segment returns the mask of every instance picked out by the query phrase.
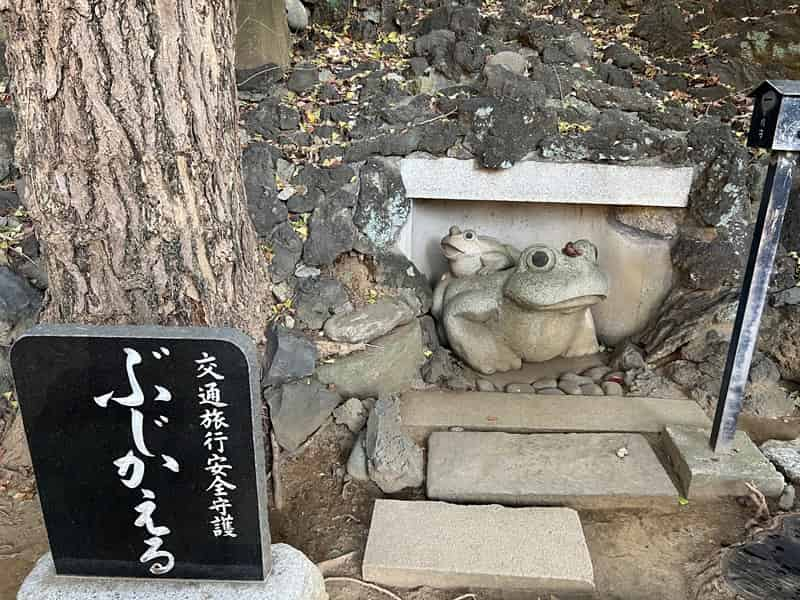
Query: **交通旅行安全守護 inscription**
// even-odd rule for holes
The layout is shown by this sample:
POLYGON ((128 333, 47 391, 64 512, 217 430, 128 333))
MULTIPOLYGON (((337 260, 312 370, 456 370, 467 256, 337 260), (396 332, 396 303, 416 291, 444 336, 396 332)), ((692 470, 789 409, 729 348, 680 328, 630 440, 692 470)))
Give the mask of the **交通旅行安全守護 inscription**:
POLYGON ((258 365, 252 340, 231 329, 139 327, 90 327, 65 325, 36 327, 19 339, 10 356, 56 571, 60 575, 227 580, 263 580, 269 573, 270 549, 266 510, 264 460, 258 386, 258 365))

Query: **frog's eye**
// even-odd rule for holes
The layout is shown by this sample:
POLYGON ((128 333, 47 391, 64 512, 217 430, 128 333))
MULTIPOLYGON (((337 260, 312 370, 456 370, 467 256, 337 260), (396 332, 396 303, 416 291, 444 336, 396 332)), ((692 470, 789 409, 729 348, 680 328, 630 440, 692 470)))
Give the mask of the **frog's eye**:
POLYGON ((473 240, 477 237, 475 232, 471 230, 468 230, 464 232, 464 238, 469 241, 473 240))
POLYGON ((529 252, 526 257, 526 265, 528 269, 538 271, 546 271, 550 270, 555 266, 556 260, 554 253, 548 248, 538 248, 529 252))

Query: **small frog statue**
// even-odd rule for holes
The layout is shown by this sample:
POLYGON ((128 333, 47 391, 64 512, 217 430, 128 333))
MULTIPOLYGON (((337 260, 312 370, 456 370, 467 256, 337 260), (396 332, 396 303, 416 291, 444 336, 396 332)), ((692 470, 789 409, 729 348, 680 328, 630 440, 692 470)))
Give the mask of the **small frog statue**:
POLYGON ((444 256, 448 259, 451 275, 458 278, 479 275, 485 275, 507 269, 516 265, 520 255, 520 251, 491 237, 478 235, 475 231, 471 230, 462 231, 458 226, 451 226, 448 235, 441 240, 441 246, 444 256))

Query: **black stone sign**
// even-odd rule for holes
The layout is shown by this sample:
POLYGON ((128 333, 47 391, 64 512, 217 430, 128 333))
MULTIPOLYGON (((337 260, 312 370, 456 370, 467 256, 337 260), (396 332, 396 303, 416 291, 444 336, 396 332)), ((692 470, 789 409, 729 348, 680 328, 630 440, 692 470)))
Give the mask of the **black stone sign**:
POLYGON ((37 326, 17 341, 10 356, 54 562, 59 575, 110 576, 222 580, 263 580, 269 572, 271 558, 265 499, 265 471, 257 372, 254 343, 235 330, 193 328, 37 326))

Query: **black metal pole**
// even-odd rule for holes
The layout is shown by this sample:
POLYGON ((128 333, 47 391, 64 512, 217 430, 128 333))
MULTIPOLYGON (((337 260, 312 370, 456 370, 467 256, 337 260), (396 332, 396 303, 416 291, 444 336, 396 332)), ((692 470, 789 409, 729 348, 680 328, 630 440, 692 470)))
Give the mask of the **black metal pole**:
POLYGON ((770 165, 753 237, 748 263, 743 278, 738 308, 725 368, 710 441, 711 447, 716 453, 730 448, 733 442, 753 355, 756 347, 760 324, 773 265, 780 239, 780 233, 791 189, 793 173, 797 163, 797 152, 775 152, 770 165))

